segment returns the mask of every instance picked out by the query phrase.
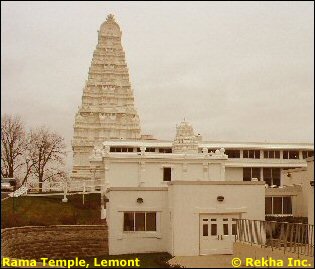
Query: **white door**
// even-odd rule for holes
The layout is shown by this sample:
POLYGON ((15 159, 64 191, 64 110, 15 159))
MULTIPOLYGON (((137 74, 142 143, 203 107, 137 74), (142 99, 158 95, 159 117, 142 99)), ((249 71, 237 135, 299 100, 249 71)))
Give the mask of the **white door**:
POLYGON ((200 214, 200 255, 217 254, 233 254, 233 242, 235 241, 236 229, 236 224, 235 219, 239 218, 239 214, 200 214))

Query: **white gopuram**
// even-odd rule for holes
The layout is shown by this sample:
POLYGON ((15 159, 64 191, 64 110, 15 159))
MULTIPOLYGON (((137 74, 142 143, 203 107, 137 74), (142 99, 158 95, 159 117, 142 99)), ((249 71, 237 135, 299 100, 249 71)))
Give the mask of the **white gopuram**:
POLYGON ((93 178, 93 171, 90 171, 88 159, 95 145, 110 139, 140 139, 140 120, 134 105, 134 100, 133 93, 129 79, 129 74, 125 58, 125 54, 121 42, 122 33, 119 26, 116 22, 113 15, 109 15, 98 31, 98 43, 94 52, 88 75, 88 79, 83 90, 82 103, 75 116, 74 131, 74 135, 72 143, 73 153, 73 164, 72 179, 75 180, 89 179, 93 178))

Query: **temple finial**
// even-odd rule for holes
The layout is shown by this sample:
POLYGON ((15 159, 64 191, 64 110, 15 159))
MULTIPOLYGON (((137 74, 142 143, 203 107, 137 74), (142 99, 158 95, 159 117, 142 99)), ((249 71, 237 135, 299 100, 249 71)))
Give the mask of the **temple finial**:
POLYGON ((115 21, 115 19, 113 14, 109 14, 107 17, 106 21, 115 21))

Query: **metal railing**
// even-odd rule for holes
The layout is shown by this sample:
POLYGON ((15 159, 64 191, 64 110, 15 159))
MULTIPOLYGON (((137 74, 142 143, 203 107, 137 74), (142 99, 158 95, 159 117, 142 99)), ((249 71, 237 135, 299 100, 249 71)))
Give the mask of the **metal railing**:
POLYGON ((276 249, 283 250, 284 253, 288 252, 295 253, 298 255, 314 256, 314 225, 299 223, 278 222, 274 221, 267 221, 243 219, 236 219, 237 234, 234 240, 241 242, 245 242, 251 244, 259 245, 263 247, 268 247, 272 249, 276 249))

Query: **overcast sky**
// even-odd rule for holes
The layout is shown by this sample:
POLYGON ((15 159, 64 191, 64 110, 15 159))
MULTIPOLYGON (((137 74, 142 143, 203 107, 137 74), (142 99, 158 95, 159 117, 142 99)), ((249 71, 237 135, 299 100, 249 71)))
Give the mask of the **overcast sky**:
POLYGON ((43 2, 39 3, 25 2, 1 2, 1 113, 19 113, 29 126, 46 125, 64 135, 69 145, 73 134, 74 116, 81 101, 82 92, 94 50, 97 43, 97 31, 109 13, 113 13, 123 32, 122 40, 130 73, 131 82, 135 95, 135 104, 141 120, 142 133, 149 133, 160 139, 174 139, 175 125, 185 118, 205 140, 289 142, 313 142, 314 127, 314 4, 310 2, 257 2, 253 3, 219 2, 128 2, 43 2))

